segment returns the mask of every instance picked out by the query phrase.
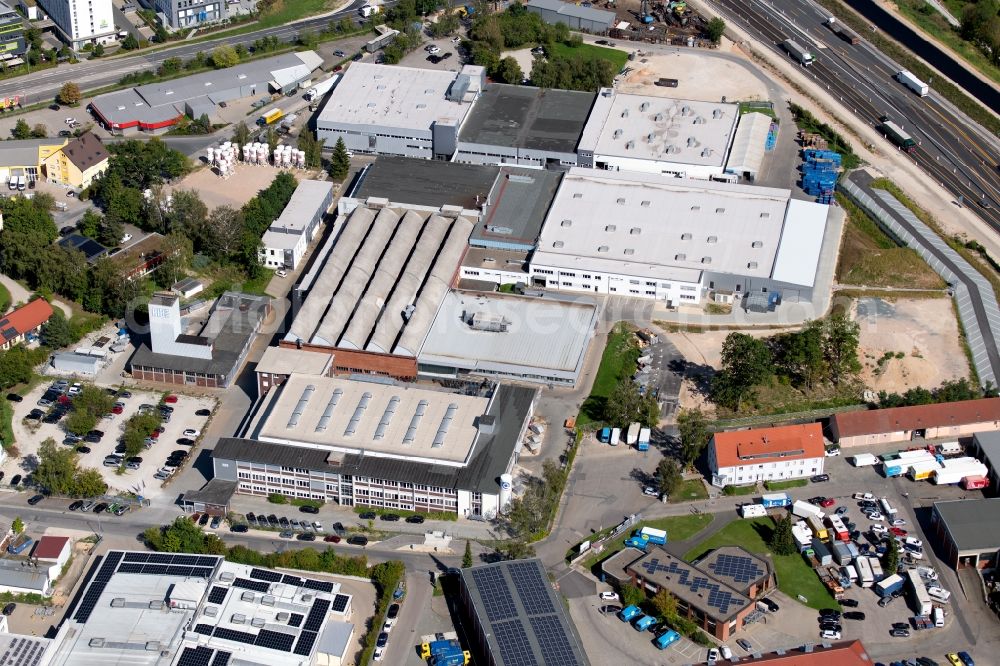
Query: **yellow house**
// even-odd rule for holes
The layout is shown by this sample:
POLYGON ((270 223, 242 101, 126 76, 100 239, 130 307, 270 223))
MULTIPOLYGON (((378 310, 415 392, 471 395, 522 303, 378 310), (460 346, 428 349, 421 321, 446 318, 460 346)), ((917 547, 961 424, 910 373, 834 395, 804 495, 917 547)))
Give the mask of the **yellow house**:
POLYGON ((47 181, 57 184, 67 185, 74 188, 88 188, 93 180, 107 169, 109 154, 99 139, 88 131, 67 144, 43 160, 47 181))
POLYGON ((68 143, 66 138, 45 138, 39 139, 0 141, 0 184, 14 182, 16 188, 16 179, 23 176, 26 182, 38 180, 41 176, 42 165, 45 160, 68 143))

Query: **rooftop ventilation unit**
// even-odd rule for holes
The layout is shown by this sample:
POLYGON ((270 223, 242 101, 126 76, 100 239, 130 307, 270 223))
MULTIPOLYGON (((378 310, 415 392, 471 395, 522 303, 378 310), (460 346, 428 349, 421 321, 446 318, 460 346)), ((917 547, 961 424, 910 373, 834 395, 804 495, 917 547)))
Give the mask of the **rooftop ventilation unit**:
POLYGON ((657 122, 661 122, 665 119, 662 113, 656 113, 654 117, 654 121, 657 122))
POLYGON ((245 602, 254 602, 255 598, 255 593, 252 591, 244 591, 241 596, 241 600, 245 602))
POLYGON ((125 608, 125 598, 113 598, 111 602, 111 608, 125 608))
POLYGON ((553 241, 552 246, 555 249, 560 249, 564 247, 564 242, 560 240, 556 240, 558 241, 553 241))
POLYGON ((701 157, 706 158, 710 157, 713 151, 709 148, 705 148, 701 153, 701 157))
POLYGON ((352 416, 350 421, 345 429, 344 436, 352 436, 354 435, 362 417, 372 397, 371 392, 364 392, 352 416))
POLYGON ((687 145, 690 149, 690 147, 694 147, 698 144, 697 140, 693 137, 688 137, 687 141, 687 145))
POLYGON ((713 119, 719 119, 721 118, 723 114, 721 110, 717 108, 713 110, 713 119))
POLYGON ((712 235, 707 237, 707 243, 712 244, 713 244, 718 242, 718 236, 712 235))
POLYGON ((622 197, 618 198, 617 197, 616 203, 619 205, 625 205, 626 201, 626 199, 622 197))
POLYGON ((508 330, 511 322, 500 315, 491 313, 478 312, 471 314, 467 321, 470 327, 475 330, 491 332, 504 332, 508 330))
POLYGON ((702 257, 701 262, 703 264, 711 264, 712 260, 713 259, 709 256, 704 256, 706 257, 702 257))
POLYGON ((400 402, 400 398, 397 396, 393 396, 389 402, 377 427, 374 437, 375 440, 380 440, 384 438, 385 431, 389 425, 395 413, 396 409, 400 402))
POLYGON ((704 117, 700 116, 698 116, 694 119, 693 124, 699 125, 701 124, 705 124, 706 121, 705 121, 704 117))
POLYGON ((296 427, 312 395, 316 391, 315 386, 311 385, 307 385, 302 394, 287 423, 286 427, 289 429, 296 427))
POLYGON ((238 613, 232 615, 231 620, 231 624, 241 624, 239 625, 245 624, 247 619, 245 615, 238 613))
POLYGON ((616 129, 613 134, 613 139, 617 139, 621 137, 624 131, 620 129, 616 129))
POLYGON ((675 258, 674 256, 675 261, 686 261, 686 254, 680 253, 675 255, 675 258))
POLYGON ((768 212, 764 212, 760 213, 760 218, 763 219, 767 219, 770 217, 770 213, 768 212))
POLYGON ((645 101, 640 104, 639 110, 640 108, 640 111, 644 112, 648 110, 650 105, 648 101, 645 101))
POLYGON ((686 105, 683 105, 681 109, 681 114, 682 116, 686 116, 690 115, 691 111, 690 107, 686 105))
POLYGON ((696 212, 700 211, 700 205, 692 205, 690 209, 692 212, 696 212))
POLYGON ((628 150, 633 149, 635 144, 634 140, 629 140, 625 145, 625 149, 628 150))
POLYGON ((165 604, 163 600, 151 600, 148 604, 148 608, 152 610, 160 610, 164 608, 165 604))
POLYGON ((89 647, 100 648, 104 647, 105 639, 103 638, 99 638, 95 637, 90 639, 88 643, 89 647))
POLYGON ((653 143, 655 139, 656 138, 655 133, 651 132, 649 134, 648 132, 646 139, 647 139, 647 143, 653 143))
POLYGON ((235 580, 235 576, 233 572, 228 571, 220 573, 218 580, 220 582, 227 583, 231 583, 235 580))
POLYGON ((612 225, 606 225, 605 227, 605 231, 610 233, 611 232, 615 232, 616 230, 616 225, 610 224, 612 225))
POLYGON ((455 403, 450 403, 443 418, 432 443, 432 448, 440 448, 444 445, 444 441, 458 407, 455 403))
POLYGON ((251 621, 251 626, 257 628, 262 628, 265 626, 266 622, 264 618, 255 617, 251 621))
POLYGON ((417 428, 429 404, 427 400, 420 400, 412 417, 403 440, 403 444, 410 444, 414 441, 417 428))
POLYGON ((575 199, 581 199, 583 196, 583 194, 579 192, 575 192, 577 193, 574 193, 572 198, 575 199))
POLYGON ((632 227, 629 233, 634 236, 642 234, 641 233, 641 228, 639 227, 632 227))
POLYGON ((337 387, 334 391, 325 409, 323 414, 317 424, 315 431, 320 432, 325 431, 334 412, 337 405, 343 394, 343 390, 337 387))
POLYGON ((427 107, 427 105, 423 103, 419 103, 416 105, 416 109, 421 110, 426 109, 427 107))
POLYGON ((681 238, 681 240, 691 240, 693 236, 692 235, 691 233, 682 233, 681 238))
POLYGON ((763 247, 763 242, 758 240, 759 241, 753 241, 752 244, 752 248, 758 249, 763 247))
POLYGON ((598 247, 597 251, 600 253, 606 253, 609 251, 609 247, 605 245, 603 245, 598 247))
POLYGON ((724 214, 726 210, 724 207, 717 207, 714 211, 718 214, 724 214))
POLYGON ((517 183, 526 184, 532 184, 536 181, 533 176, 522 174, 507 174, 508 181, 517 183))
POLYGON ((621 118, 628 118, 629 114, 628 109, 624 109, 621 114, 621 118))
POLYGON ((570 219, 565 219, 561 221, 560 226, 566 228, 570 227, 572 224, 572 220, 570 219))
POLYGON ((747 268, 752 270, 758 268, 758 262, 754 261, 748 262, 747 267, 747 268))
POLYGON ((215 606, 205 606, 203 612, 205 616, 214 618, 218 616, 219 608, 215 606))
POLYGON ((161 649, 161 645, 160 641, 149 641, 145 643, 144 649, 147 651, 158 651, 161 649))
POLYGON ((648 200, 644 200, 642 201, 641 202, 641 207, 649 207, 651 204, 652 203, 648 200))
POLYGON ((276 616, 276 621, 279 623, 286 623, 290 618, 290 612, 279 612, 276 616))
POLYGON ((627 256, 631 256, 635 254, 635 250, 632 248, 626 248, 623 253, 627 256))

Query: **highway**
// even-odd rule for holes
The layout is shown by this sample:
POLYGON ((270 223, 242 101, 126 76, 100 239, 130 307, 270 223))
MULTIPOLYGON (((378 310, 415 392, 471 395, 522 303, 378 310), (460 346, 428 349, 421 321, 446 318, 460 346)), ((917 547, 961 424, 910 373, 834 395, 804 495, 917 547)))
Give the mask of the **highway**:
POLYGON ((345 17, 355 17, 364 0, 354 0, 350 5, 335 13, 307 19, 280 27, 263 29, 238 35, 188 43, 180 43, 176 46, 145 54, 128 55, 84 61, 74 64, 69 64, 0 82, 0 97, 23 95, 25 105, 52 101, 64 83, 74 81, 85 91, 118 83, 123 76, 136 72, 154 70, 166 59, 176 57, 186 61, 199 52, 208 52, 222 44, 250 46, 253 42, 265 36, 273 36, 284 42, 293 41, 301 31, 320 31, 332 21, 338 21, 345 17))
MULTIPOLYGON (((829 91, 829 100, 840 104, 870 126, 877 127, 881 116, 886 115, 914 137, 920 145, 909 154, 913 161, 961 202, 968 203, 971 209, 993 229, 1000 232, 1000 152, 983 130, 955 112, 949 104, 934 93, 922 98, 892 79, 898 70, 892 62, 862 38, 861 44, 852 45, 836 36, 824 23, 828 15, 822 8, 802 0, 714 0, 714 5, 730 22, 739 26, 782 57, 789 58, 779 44, 792 37, 814 53, 817 61, 802 72, 829 91)), ((885 139, 876 147, 883 153, 896 148, 891 141, 885 139)))

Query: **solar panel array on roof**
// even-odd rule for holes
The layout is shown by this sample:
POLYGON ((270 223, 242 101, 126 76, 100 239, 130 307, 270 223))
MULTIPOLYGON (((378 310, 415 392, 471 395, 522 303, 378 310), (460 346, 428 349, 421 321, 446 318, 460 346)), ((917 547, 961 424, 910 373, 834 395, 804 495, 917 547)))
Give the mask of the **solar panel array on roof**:
POLYGON ((295 654, 305 656, 309 655, 318 635, 318 632, 310 631, 302 631, 295 645, 293 652, 295 654))
POLYGON ((107 584, 112 577, 123 555, 122 551, 110 551, 106 556, 93 580, 92 580, 75 613, 74 620, 83 623, 87 622, 107 584))
POLYGON ((0 665, 5 666, 37 666, 45 652, 45 647, 34 640, 27 638, 13 638, 8 644, 6 649, 0 657, 0 665))
POLYGON ((640 568, 644 569, 648 575, 652 575, 659 571, 677 575, 677 583, 687 587, 692 593, 700 594, 700 590, 709 590, 709 595, 707 604, 720 612, 723 617, 728 617, 731 606, 740 602, 730 591, 723 589, 721 585, 705 576, 693 574, 691 569, 681 566, 673 560, 667 564, 662 564, 657 556, 639 564, 640 568))
POLYGON ((499 647, 501 659, 506 666, 537 666, 538 662, 531 648, 527 633, 520 619, 516 618, 492 624, 499 647))
POLYGON ((318 632, 322 626, 325 617, 331 605, 331 601, 327 599, 315 599, 313 604, 302 628, 306 631, 313 631, 318 632))
POLYGON ((279 582, 282 578, 282 574, 274 571, 263 569, 255 568, 251 570, 250 578, 270 582, 279 582))
POLYGON ((209 666, 214 652, 212 648, 200 646, 198 647, 185 647, 177 663, 177 666, 209 666))
POLYGON ((208 597, 208 602, 214 604, 220 604, 224 602, 228 592, 228 588, 217 586, 213 586, 210 591, 208 597))
POLYGON ((346 609, 350 597, 346 595, 341 594, 337 594, 334 598, 331 610, 337 613, 343 613, 346 609))
POLYGON ((251 580, 244 578, 237 578, 233 581, 232 586, 235 587, 250 590, 257 592, 264 593, 268 592, 270 585, 268 582, 251 580))
POLYGON ((471 571, 473 578, 486 604, 487 616, 491 622, 497 622, 509 618, 517 616, 518 612, 505 578, 499 569, 479 569, 471 571))
POLYGON ((766 573, 752 558, 744 556, 737 556, 726 554, 720 554, 707 567, 717 576, 729 578, 738 583, 748 583, 758 579, 766 573))

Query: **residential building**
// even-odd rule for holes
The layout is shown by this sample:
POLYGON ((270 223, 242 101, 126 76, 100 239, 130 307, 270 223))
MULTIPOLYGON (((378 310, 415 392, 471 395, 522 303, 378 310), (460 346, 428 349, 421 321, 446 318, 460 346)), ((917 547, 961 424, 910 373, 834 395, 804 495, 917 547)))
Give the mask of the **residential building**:
POLYGON ((974 434, 970 453, 985 464, 989 472, 989 488, 994 495, 1000 495, 1000 432, 988 431, 974 434))
POLYGON ((539 14, 545 22, 551 24, 562 23, 568 26, 571 30, 585 32, 593 34, 604 34, 615 25, 615 13, 611 11, 604 11, 591 6, 586 6, 555 0, 529 0, 525 6, 528 11, 539 14))
POLYGON ((829 206, 793 199, 789 190, 684 179, 652 174, 601 171, 574 167, 565 175, 550 206, 529 268, 531 284, 538 287, 652 299, 671 307, 697 304, 722 292, 738 295, 763 294, 772 305, 811 299, 822 248, 839 240, 826 237, 829 206))
POLYGON ((16 309, 0 318, 0 349, 5 350, 23 342, 30 342, 37 338, 42 326, 53 315, 53 309, 47 301, 41 298, 37 298, 27 304, 16 309))
POLYGON ((25 36, 25 27, 21 15, 5 0, 1 0, 0 5, 0 62, 23 55, 27 49, 27 42, 25 36))
POLYGON ((708 179, 723 175, 739 118, 738 104, 687 100, 616 92, 608 87, 600 90, 579 143, 579 166, 614 171, 632 171, 698 179, 708 179))
POLYGON ((460 569, 460 606, 473 650, 473 662, 490 666, 514 666, 520 664, 547 664, 563 666, 588 666, 589 662, 581 640, 559 594, 553 589, 544 566, 537 558, 486 564, 460 569))
POLYGON ((825 450, 822 428, 819 423, 806 424, 723 432, 718 432, 713 435, 708 448, 708 463, 712 475, 711 484, 718 487, 743 485, 811 477, 824 472, 825 450))
MULTIPOLYGON (((345 629, 350 637, 356 633, 352 595, 346 593, 340 583, 325 577, 308 577, 229 562, 217 556, 112 550, 95 558, 90 576, 84 577, 81 589, 67 610, 47 655, 51 666, 121 663, 142 666, 243 663, 276 666, 302 666, 306 664, 338 664, 346 661, 348 646, 341 639, 345 629), (339 644, 339 652, 332 652, 329 645, 339 644)), ((362 617, 371 611, 363 608, 362 617)))
POLYGON ((190 332, 186 331, 181 318, 178 297, 169 293, 155 294, 149 304, 150 324, 150 341, 142 343, 129 361, 129 369, 133 377, 140 380, 213 388, 226 388, 236 378, 249 350, 251 344, 263 321, 271 312, 270 299, 234 292, 226 292, 213 303, 209 318, 200 326, 190 332))
POLYGON ((953 568, 975 567, 979 569, 992 568, 1000 565, 1000 498, 995 497, 934 502, 931 518, 933 532, 939 541, 946 560, 953 568))
POLYGON ((458 134, 474 102, 485 86, 485 69, 479 66, 465 65, 459 73, 443 70, 431 70, 357 62, 348 68, 316 120, 317 138, 326 140, 326 145, 332 146, 342 138, 348 150, 358 153, 450 160, 458 149, 458 134))
POLYGON ((309 245, 314 239, 321 223, 332 202, 333 196, 333 183, 328 181, 303 180, 298 185, 289 202, 278 219, 272 222, 268 230, 263 234, 260 253, 261 263, 270 268, 287 268, 293 270, 297 268, 309 245))
POLYGON ((112 0, 37 0, 38 4, 53 21, 60 36, 72 49, 81 49, 86 45, 106 44, 117 40, 117 34, 112 7, 112 0))
POLYGON ((88 131, 45 158, 43 163, 47 180, 52 183, 82 189, 89 187, 94 179, 106 171, 109 160, 109 154, 100 139, 88 131))
POLYGON ((510 498, 500 481, 513 470, 534 409, 535 389, 489 384, 474 391, 375 379, 368 381, 293 374, 261 399, 249 425, 246 439, 222 438, 213 451, 214 477, 238 483, 238 493, 266 496, 275 493, 295 498, 314 499, 346 506, 366 506, 427 512, 448 512, 471 518, 492 518, 510 498))
POLYGON ((43 164, 48 157, 68 143, 68 138, 47 138, 43 139, 12 140, 0 142, 0 183, 16 184, 16 178, 24 177, 26 183, 37 181, 43 175, 43 164))
POLYGON ((1000 430, 1000 398, 986 398, 976 400, 892 408, 845 412, 833 415, 830 420, 830 429, 833 440, 842 447, 867 446, 920 439, 955 438, 971 435, 975 433, 1000 430))
POLYGON ((333 364, 333 354, 278 346, 267 348, 255 366, 255 371, 257 378, 258 398, 262 397, 270 390, 283 384, 292 374, 322 376, 332 376, 333 364))
POLYGON ((184 114, 194 119, 205 115, 214 118, 218 104, 244 98, 296 91, 299 83, 311 79, 313 71, 322 64, 322 59, 313 51, 302 51, 256 60, 225 69, 215 70, 158 83, 143 85, 97 96, 91 103, 96 118, 105 128, 113 132, 134 129, 154 132, 175 125, 184 114))
POLYGON ((46 567, 49 579, 54 581, 59 578, 65 565, 69 562, 72 552, 72 543, 69 537, 63 536, 43 536, 37 541, 31 554, 38 568, 46 567))
POLYGON ((746 625, 756 619, 755 601, 775 586, 774 577, 768 562, 738 546, 728 546, 717 549, 695 564, 687 563, 658 546, 648 548, 646 552, 628 547, 601 563, 602 572, 619 587, 625 584, 632 584, 643 590, 651 597, 663 588, 678 600, 678 614, 691 620, 710 635, 721 641, 729 640, 746 625))
POLYGON ((143 5, 157 13, 159 19, 172 30, 181 30, 219 21, 227 18, 227 0, 141 0, 143 5))
POLYGON ((740 661, 746 664, 764 664, 768 666, 870 666, 875 661, 869 655, 860 640, 831 643, 824 642, 820 644, 807 643, 800 647, 793 649, 785 649, 758 656, 754 655, 740 661))

